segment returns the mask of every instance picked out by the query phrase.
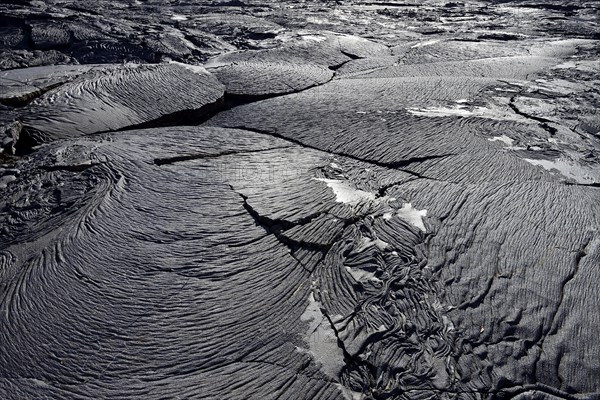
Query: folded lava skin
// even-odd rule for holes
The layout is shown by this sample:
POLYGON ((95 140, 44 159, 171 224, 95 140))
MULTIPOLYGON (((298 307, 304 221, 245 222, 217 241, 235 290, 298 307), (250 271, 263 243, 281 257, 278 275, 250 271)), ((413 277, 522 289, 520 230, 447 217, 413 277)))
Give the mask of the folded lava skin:
POLYGON ((336 2, 256 1, 12 1, 0 5, 0 355, 0 399, 534 399, 600 399, 600 295, 596 287, 600 277, 600 51, 597 4, 591 1, 415 2, 341 0, 336 2))

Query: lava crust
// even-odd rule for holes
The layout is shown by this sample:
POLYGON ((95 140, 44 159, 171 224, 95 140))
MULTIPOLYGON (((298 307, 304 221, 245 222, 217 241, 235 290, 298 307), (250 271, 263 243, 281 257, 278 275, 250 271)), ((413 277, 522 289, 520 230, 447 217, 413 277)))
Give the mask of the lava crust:
POLYGON ((4 1, 0 10, 0 399, 349 399, 358 400, 600 399, 600 297, 596 288, 600 275, 600 54, 597 4, 591 1, 368 1, 305 2, 287 1, 4 1))

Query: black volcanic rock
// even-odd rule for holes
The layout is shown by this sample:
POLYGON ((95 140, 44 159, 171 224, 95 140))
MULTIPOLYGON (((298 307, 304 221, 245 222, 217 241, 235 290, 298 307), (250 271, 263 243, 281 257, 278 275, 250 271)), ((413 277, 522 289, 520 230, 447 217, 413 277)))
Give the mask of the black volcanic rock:
POLYGON ((57 49, 66 47, 70 43, 71 35, 67 27, 63 26, 64 25, 45 21, 42 22, 38 21, 27 24, 31 27, 30 37, 34 48, 43 50, 46 49, 57 49))
POLYGON ((300 35, 291 39, 281 47, 274 49, 229 53, 209 60, 205 66, 225 84, 227 93, 239 96, 256 96, 275 95, 295 92, 326 83, 332 78, 336 69, 353 59, 389 55, 390 51, 386 46, 358 37, 321 33, 300 35))
POLYGON ((89 71, 98 66, 90 65, 77 65, 73 66, 65 65, 58 65, 54 66, 49 66, 20 69, 16 69, 0 72, 0 103, 18 107, 25 106, 34 99, 40 96, 46 92, 62 85, 89 71))
POLYGON ((201 120, 216 110, 223 95, 223 86, 203 68, 172 63, 170 64, 147 65, 101 66, 95 68, 64 85, 48 91, 31 103, 23 113, 22 120, 26 131, 35 143, 42 143, 60 138, 75 137, 88 134, 117 130, 150 124, 161 124, 170 119, 174 122, 180 120, 201 120))
POLYGON ((597 399, 600 395, 599 296, 596 288, 600 275, 600 94, 597 8, 594 2, 522 1, 339 1, 323 3, 287 0, 199 1, 132 0, 127 2, 56 0, 0 3, 0 395, 0 399, 341 399, 370 400, 597 399))

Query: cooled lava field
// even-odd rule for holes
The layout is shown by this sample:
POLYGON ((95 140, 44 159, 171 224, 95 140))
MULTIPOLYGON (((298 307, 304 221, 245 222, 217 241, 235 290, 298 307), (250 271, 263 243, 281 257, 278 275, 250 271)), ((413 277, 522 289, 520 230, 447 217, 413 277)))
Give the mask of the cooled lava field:
POLYGON ((540 0, 466 1, 151 0, 139 1, 8 0, 0 3, 0 399, 266 399, 429 400, 438 399, 595 400, 600 394, 600 2, 540 0))

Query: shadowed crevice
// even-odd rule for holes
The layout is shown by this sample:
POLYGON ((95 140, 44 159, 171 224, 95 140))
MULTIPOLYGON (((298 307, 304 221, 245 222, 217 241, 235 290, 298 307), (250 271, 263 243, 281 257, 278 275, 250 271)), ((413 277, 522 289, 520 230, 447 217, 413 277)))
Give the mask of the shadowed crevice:
POLYGON ((30 104, 34 100, 39 97, 48 92, 67 83, 67 81, 63 81, 52 84, 45 87, 36 87, 37 90, 18 96, 9 97, 5 98, 0 98, 0 104, 16 108, 24 107, 30 104))
POLYGON ((284 149, 290 148, 292 146, 277 146, 279 147, 265 148, 267 149, 245 150, 233 150, 210 154, 200 153, 184 155, 162 158, 155 158, 153 162, 159 166, 173 164, 179 162, 194 160, 205 159, 217 158, 230 155, 237 155, 257 153, 275 150, 284 149))
POLYGON ((539 117, 526 113, 522 111, 516 106, 515 102, 517 95, 511 97, 508 104, 511 109, 517 114, 531 120, 537 121, 539 126, 550 134, 550 136, 554 136, 558 131, 557 129, 547 124, 554 123, 553 121, 545 118, 539 117))
POLYGON ((224 103, 224 95, 214 102, 206 104, 197 109, 193 109, 181 110, 173 113, 167 114, 153 120, 134 125, 127 126, 113 131, 107 131, 99 132, 97 134, 142 129, 163 127, 182 126, 195 126, 207 121, 217 114, 223 109, 224 103))
POLYGON ((348 158, 357 161, 388 169, 395 169, 401 171, 419 178, 440 181, 438 179, 421 174, 404 168, 404 167, 430 160, 441 159, 457 155, 453 153, 420 157, 413 157, 405 160, 393 162, 383 162, 370 159, 365 159, 349 153, 322 149, 318 147, 307 144, 299 140, 290 138, 280 134, 265 130, 250 128, 242 125, 238 126, 228 127, 230 129, 238 129, 245 130, 278 138, 302 147, 348 158))

